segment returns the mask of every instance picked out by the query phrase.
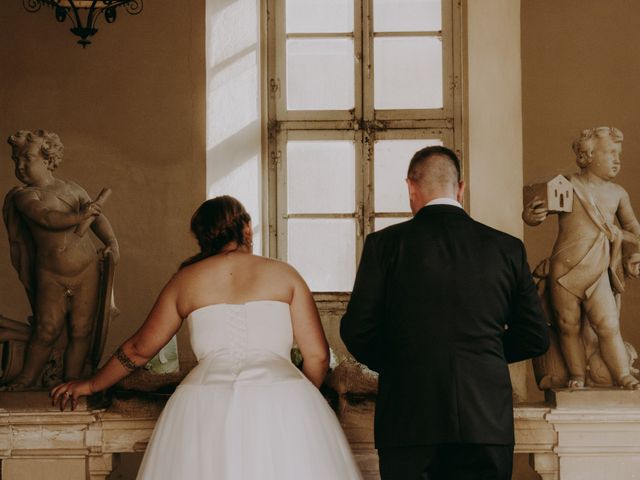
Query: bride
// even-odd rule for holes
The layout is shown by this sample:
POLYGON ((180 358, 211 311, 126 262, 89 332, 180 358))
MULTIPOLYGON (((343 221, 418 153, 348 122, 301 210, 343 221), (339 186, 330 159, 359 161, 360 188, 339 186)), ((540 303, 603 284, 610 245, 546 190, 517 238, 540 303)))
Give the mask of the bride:
POLYGON ((250 217, 240 202, 228 195, 205 201, 192 216, 191 227, 202 252, 185 261, 163 289, 144 324, 91 379, 63 383, 52 390, 52 399, 63 411, 68 404, 74 409, 79 398, 108 388, 151 359, 172 337, 186 319, 198 364, 183 380, 169 400, 157 423, 138 473, 138 480, 186 479, 247 480, 348 480, 361 478, 345 437, 334 414, 318 390, 328 369, 328 347, 313 298, 305 282, 291 266, 283 262, 252 255, 252 235, 250 217), (290 362, 290 351, 294 338, 303 356, 302 373, 290 362))

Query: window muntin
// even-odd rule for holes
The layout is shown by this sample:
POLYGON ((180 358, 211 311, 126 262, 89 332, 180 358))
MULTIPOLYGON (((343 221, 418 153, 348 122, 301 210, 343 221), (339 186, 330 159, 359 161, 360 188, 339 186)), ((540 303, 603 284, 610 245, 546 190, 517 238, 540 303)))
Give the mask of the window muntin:
POLYGON ((353 277, 366 234, 411 218, 405 181, 408 161, 416 150, 428 145, 445 145, 460 151, 462 134, 461 125, 460 53, 452 48, 458 45, 460 6, 452 0, 268 0, 268 11, 272 13, 268 27, 269 139, 269 169, 270 255, 289 261, 300 270, 314 291, 348 291, 352 286, 353 277))

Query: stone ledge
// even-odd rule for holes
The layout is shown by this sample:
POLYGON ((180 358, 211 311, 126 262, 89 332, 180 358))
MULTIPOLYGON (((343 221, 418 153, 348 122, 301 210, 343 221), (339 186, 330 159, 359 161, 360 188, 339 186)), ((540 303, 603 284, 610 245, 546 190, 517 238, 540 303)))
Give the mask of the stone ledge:
POLYGON ((540 454, 552 452, 554 446, 557 442, 557 435, 552 426, 545 418, 550 411, 550 407, 544 404, 519 404, 514 409, 515 437, 516 442, 514 452, 519 453, 540 454))
POLYGON ((627 408, 640 410, 640 390, 630 390, 606 388, 594 388, 572 389, 554 389, 545 392, 545 396, 551 405, 554 405, 556 409, 592 409, 627 408))
MULTIPOLYGON (((61 413, 59 407, 53 405, 52 400, 47 390, 37 390, 35 391, 9 392, 5 391, 0 393, 0 416, 7 414, 29 414, 35 412, 39 414, 54 413, 61 413)), ((75 414, 102 409, 106 407, 106 402, 104 394, 98 394, 90 397, 81 397, 78 401, 75 411, 71 412, 67 409, 66 413, 75 413, 75 414)))

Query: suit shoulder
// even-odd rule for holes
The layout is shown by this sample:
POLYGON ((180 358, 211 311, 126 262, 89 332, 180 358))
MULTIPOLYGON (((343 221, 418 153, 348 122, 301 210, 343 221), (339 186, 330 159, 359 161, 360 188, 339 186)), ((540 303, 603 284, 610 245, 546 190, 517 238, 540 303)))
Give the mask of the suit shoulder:
POLYGON ((366 238, 365 247, 363 254, 369 257, 374 257, 386 264, 392 260, 397 252, 398 245, 402 243, 403 239, 410 235, 410 230, 412 222, 411 220, 392 225, 378 231, 370 233, 366 238))
POLYGON ((510 234, 474 220, 474 222, 480 233, 498 242, 503 246, 510 249, 519 250, 524 249, 524 244, 522 240, 510 234))
POLYGON ((407 231, 411 227, 413 218, 408 220, 395 224, 389 226, 376 232, 369 234, 369 237, 373 236, 377 239, 385 239, 392 238, 398 235, 401 235, 407 231))

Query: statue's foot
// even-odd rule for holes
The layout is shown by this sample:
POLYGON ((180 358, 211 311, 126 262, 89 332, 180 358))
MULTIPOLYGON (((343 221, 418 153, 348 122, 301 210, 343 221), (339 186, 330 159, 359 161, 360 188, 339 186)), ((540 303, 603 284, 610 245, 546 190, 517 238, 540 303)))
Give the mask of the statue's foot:
POLYGON ((12 381, 2 387, 0 391, 23 391, 34 390, 38 389, 34 385, 35 382, 31 382, 26 379, 18 377, 12 381))
POLYGON ((0 387, 0 392, 21 391, 27 390, 29 389, 27 385, 20 383, 9 383, 11 384, 2 385, 4 386, 0 387))
POLYGON ((576 375, 577 376, 570 376, 568 383, 567 382, 567 387, 572 389, 583 388, 584 388, 585 384, 585 377, 576 375))
POLYGON ((624 389, 633 390, 640 389, 640 381, 633 376, 629 374, 622 376, 618 381, 618 385, 624 389))

